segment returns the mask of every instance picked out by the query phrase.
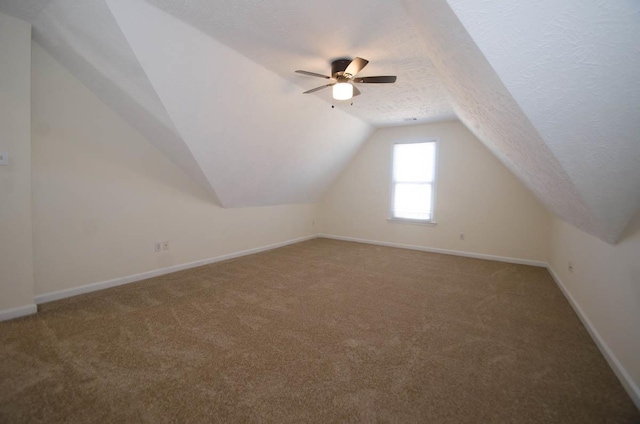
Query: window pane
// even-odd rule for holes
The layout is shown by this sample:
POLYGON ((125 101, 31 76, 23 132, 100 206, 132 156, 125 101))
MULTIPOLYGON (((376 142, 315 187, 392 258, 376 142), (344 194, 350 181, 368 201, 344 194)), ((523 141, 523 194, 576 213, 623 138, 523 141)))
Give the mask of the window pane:
POLYGON ((396 183, 395 186, 393 204, 393 217, 397 218, 416 219, 427 220, 431 219, 431 198, 432 200, 431 192, 432 188, 431 184, 396 183))
POLYGON ((394 181, 399 182, 433 182, 434 176, 435 154, 435 142, 420 143, 398 144, 394 145, 393 159, 394 181))

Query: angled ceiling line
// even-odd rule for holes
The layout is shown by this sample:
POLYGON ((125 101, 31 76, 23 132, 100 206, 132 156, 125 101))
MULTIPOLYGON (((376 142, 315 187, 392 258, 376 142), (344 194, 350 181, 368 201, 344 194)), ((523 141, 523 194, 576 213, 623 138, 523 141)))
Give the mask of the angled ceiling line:
POLYGON ((438 70, 443 83, 446 86, 458 116, 468 129, 478 137, 518 178, 523 184, 529 188, 551 213, 580 229, 610 243, 616 242, 594 218, 571 180, 512 97, 445 0, 425 2, 418 0, 402 0, 422 34, 432 61, 438 70))
MULTIPOLYGON (((422 49, 413 42, 419 36, 410 24, 409 18, 399 2, 383 0, 344 2, 337 0, 318 2, 292 3, 288 0, 272 0, 268 2, 254 0, 235 4, 231 7, 224 3, 207 0, 194 0, 187 2, 177 2, 170 0, 147 0, 153 5, 209 35, 219 42, 305 91, 314 87, 307 78, 295 73, 296 68, 322 73, 329 72, 334 59, 359 56, 372 60, 361 76, 376 75, 398 75, 398 81, 392 88, 374 86, 360 87, 363 94, 350 106, 350 102, 336 102, 335 107, 370 124, 375 128, 402 125, 407 117, 417 117, 418 123, 444 121, 454 119, 455 115, 437 78, 432 65, 422 49), (367 23, 376 21, 376 31, 367 23), (332 10, 341 10, 337 16, 332 10)), ((312 95, 330 105, 333 101, 330 90, 312 95)))
POLYGON ((207 177, 214 185, 223 207, 243 207, 315 202, 364 141, 371 130, 368 124, 344 112, 330 110, 319 100, 304 102, 289 82, 194 27, 150 4, 140 1, 107 0, 107 3, 179 132, 194 154, 207 177))
POLYGON ((634 214, 640 209, 640 122, 637 118, 640 101, 640 80, 637 76, 640 65, 640 2, 598 2, 542 0, 536 3, 518 2, 509 5, 469 0, 446 0, 501 82, 570 179, 609 243, 618 240, 634 214))
POLYGON ((209 200, 219 205, 216 193, 195 163, 192 154, 186 148, 153 88, 149 84, 143 71, 110 12, 103 0, 87 0, 80 3, 70 0, 38 0, 26 2, 8 0, 2 4, 2 10, 9 9, 19 16, 27 18, 33 29, 33 42, 39 45, 95 95, 180 169, 207 191, 209 200), (101 40, 97 46, 94 40, 101 40))
MULTIPOLYGON (((161 122, 157 122, 157 126, 153 125, 150 128, 157 128, 165 134, 160 134, 160 139, 174 138, 174 141, 165 145, 161 145, 157 142, 150 143, 184 172, 185 172, 210 194, 213 204, 219 206, 223 206, 214 187, 207 179, 194 154, 187 143, 183 140, 177 129, 172 117, 168 112, 165 105, 162 101, 154 85, 149 82, 149 85, 158 101, 170 124, 169 128, 161 122), (176 157, 175 146, 180 146, 186 149, 187 154, 180 159, 176 157)), ((119 24, 105 0, 102 0, 106 8, 116 24, 121 35, 124 40, 128 41, 119 24)), ((132 121, 131 125, 143 134, 152 132, 150 130, 140 131, 138 119, 127 119, 125 116, 125 120, 132 121)), ((140 114, 141 118, 146 118, 151 120, 155 120, 154 114, 140 114)), ((145 69, 138 61, 139 67, 147 79, 149 79, 145 69)), ((151 141, 159 139, 153 136, 146 138, 151 141)), ((135 57, 138 59, 129 43, 129 48, 135 57)), ((131 99, 135 105, 135 100, 131 99)))

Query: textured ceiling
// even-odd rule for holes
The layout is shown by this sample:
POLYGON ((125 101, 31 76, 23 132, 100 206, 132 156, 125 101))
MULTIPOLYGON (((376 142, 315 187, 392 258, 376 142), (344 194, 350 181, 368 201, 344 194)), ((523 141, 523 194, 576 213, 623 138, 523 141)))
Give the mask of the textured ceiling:
POLYGON ((0 10, 33 23, 35 40, 192 177, 211 189, 213 198, 224 206, 249 206, 316 201, 374 127, 405 124, 407 118, 418 118, 418 123, 458 117, 556 216, 612 244, 618 239, 631 215, 640 207, 640 121, 637 117, 640 100, 640 28, 639 3, 632 1, 503 2, 460 0, 373 0, 333 1, 253 0, 234 2, 219 0, 0 0, 0 10), (363 95, 330 109, 331 90, 304 96, 300 92, 324 84, 324 80, 293 73, 297 68, 328 75, 332 59, 360 56, 372 61, 360 75, 398 75, 397 84, 360 86, 363 95))
POLYGON ((541 0, 534 2, 502 2, 470 0, 449 0, 450 5, 500 79, 575 185, 579 194, 600 227, 600 235, 610 241, 616 241, 640 205, 640 1, 625 1, 541 0))
MULTIPOLYGON (((410 23, 410 18, 399 1, 381 0, 326 0, 322 1, 260 0, 233 2, 226 0, 192 0, 188 1, 150 0, 152 4, 185 21, 289 81, 298 86, 300 92, 325 84, 326 80, 295 74, 294 70, 301 69, 326 75, 330 75, 330 64, 333 59, 359 56, 371 61, 359 76, 398 75, 397 83, 390 85, 360 84, 361 96, 355 98, 353 107, 347 102, 336 102, 336 106, 375 126, 403 125, 406 118, 416 118, 421 122, 451 119, 455 117, 419 34, 410 23)), ((328 102, 332 101, 330 88, 308 96, 316 96, 328 102)))
POLYGON ((571 181, 533 126, 522 112, 453 12, 446 4, 446 0, 434 0, 427 3, 417 0, 406 0, 405 4, 424 34, 430 56, 434 62, 448 91, 457 114, 463 123, 510 169, 523 181, 551 212, 567 220, 579 228, 602 236, 571 181))

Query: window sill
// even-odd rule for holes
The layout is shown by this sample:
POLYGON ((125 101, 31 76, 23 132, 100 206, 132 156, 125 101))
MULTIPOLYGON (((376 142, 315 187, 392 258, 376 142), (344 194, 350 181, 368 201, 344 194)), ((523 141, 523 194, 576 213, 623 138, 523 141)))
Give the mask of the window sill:
POLYGON ((437 222, 433 221, 421 220, 417 220, 398 218, 387 218, 387 221, 391 223, 406 224, 418 225, 427 226, 437 226, 437 222))

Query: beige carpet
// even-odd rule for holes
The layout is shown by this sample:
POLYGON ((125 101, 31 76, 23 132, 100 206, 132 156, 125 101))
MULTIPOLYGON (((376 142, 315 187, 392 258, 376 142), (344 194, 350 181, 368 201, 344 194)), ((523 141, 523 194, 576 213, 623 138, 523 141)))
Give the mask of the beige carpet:
POLYGON ((38 315, 0 324, 0 423, 42 422, 149 423, 174 422, 259 422, 538 423, 640 423, 638 412, 546 270, 539 268, 322 239, 318 239, 267 252, 43 305, 38 315))

